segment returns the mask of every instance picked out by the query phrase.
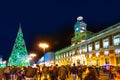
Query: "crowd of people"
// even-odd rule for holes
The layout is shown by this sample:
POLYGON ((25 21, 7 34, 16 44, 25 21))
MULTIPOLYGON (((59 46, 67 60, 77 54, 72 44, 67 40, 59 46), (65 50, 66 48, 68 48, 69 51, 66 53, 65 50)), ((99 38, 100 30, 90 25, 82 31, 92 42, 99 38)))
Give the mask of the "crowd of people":
POLYGON ((0 80, 32 80, 30 79, 35 80, 42 80, 41 77, 44 76, 44 80, 48 80, 48 76, 49 74, 49 79, 52 80, 65 80, 70 76, 72 76, 73 80, 101 80, 100 77, 100 71, 104 71, 102 72, 110 74, 109 75, 109 80, 120 80, 120 70, 112 67, 101 67, 97 65, 95 66, 86 66, 80 65, 80 64, 76 66, 75 64, 71 65, 73 66, 67 65, 58 66, 57 64, 54 66, 44 66, 46 65, 41 66, 37 65, 36 67, 27 66, 29 67, 20 67, 12 66, 8 66, 2 69, 0 69, 0 80))

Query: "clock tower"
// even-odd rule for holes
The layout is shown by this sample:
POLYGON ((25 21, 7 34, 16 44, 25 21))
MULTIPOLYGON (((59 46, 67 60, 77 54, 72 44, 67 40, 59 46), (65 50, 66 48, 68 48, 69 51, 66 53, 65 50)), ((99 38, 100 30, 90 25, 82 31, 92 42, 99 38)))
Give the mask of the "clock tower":
POLYGON ((80 33, 82 33, 86 31, 86 28, 87 24, 83 21, 83 17, 81 16, 80 15, 77 19, 77 21, 75 25, 74 26, 74 32, 75 36, 79 34, 80 33))
POLYGON ((74 26, 74 37, 72 38, 72 42, 80 42, 81 40, 85 40, 86 38, 86 33, 87 29, 85 28, 87 28, 87 24, 83 21, 83 17, 82 16, 78 16, 80 17, 77 17, 77 21, 74 26))

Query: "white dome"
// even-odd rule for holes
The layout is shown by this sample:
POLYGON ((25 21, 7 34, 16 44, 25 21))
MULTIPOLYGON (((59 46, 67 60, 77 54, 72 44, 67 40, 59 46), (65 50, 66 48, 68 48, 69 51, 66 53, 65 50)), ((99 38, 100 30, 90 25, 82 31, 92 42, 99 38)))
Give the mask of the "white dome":
POLYGON ((80 20, 79 21, 84 19, 82 18, 84 17, 80 16, 76 18, 78 19, 76 20, 80 20))

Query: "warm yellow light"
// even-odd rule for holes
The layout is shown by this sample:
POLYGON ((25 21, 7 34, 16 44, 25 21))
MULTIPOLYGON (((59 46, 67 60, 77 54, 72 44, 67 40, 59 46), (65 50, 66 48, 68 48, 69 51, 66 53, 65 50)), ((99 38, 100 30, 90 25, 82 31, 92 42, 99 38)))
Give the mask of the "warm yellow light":
POLYGON ((36 54, 35 53, 31 53, 30 56, 31 57, 36 57, 36 54))
MULTIPOLYGON (((49 47, 50 46, 46 43, 40 43, 39 46, 41 48, 43 48, 43 53, 45 53, 45 49, 49 47)), ((45 54, 44 56, 44 65, 45 63, 45 54)))
POLYGON ((40 43, 39 46, 40 47, 44 49, 44 48, 48 48, 50 46, 46 43, 40 43))

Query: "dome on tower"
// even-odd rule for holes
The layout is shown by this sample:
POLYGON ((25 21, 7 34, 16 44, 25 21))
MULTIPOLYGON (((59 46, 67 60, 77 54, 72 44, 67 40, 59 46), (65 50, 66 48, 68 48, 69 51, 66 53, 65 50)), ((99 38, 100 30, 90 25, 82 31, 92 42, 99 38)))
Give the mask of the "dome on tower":
POLYGON ((79 21, 83 20, 83 18, 84 17, 80 16, 78 17, 77 18, 78 22, 79 21))

